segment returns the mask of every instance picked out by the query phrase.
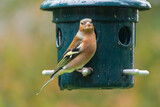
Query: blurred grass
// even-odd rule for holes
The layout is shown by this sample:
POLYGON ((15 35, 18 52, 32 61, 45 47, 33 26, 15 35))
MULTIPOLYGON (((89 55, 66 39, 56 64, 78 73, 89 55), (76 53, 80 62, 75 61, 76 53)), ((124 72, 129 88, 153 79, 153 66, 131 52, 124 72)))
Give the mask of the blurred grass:
POLYGON ((39 90, 42 85, 48 78, 41 75, 41 71, 44 69, 51 69, 55 67, 57 62, 57 54, 55 42, 55 25, 51 23, 52 17, 52 13, 48 12, 41 11, 39 8, 42 1, 34 1, 8 0, 6 1, 1 1, 0 8, 0 51, 0 107, 36 107, 34 106, 43 107, 65 107, 63 106, 70 107, 108 107, 160 107, 160 87, 159 83, 160 73, 159 71, 160 67, 160 20, 160 15, 159 13, 160 9, 160 5, 156 4, 151 10, 147 11, 140 12, 140 20, 137 24, 137 36, 135 54, 135 68, 143 69, 147 69, 150 71, 150 75, 146 77, 135 77, 135 84, 134 88, 127 90, 107 90, 97 91, 93 90, 79 91, 60 91, 57 83, 57 79, 52 82, 39 97, 34 94, 39 90))

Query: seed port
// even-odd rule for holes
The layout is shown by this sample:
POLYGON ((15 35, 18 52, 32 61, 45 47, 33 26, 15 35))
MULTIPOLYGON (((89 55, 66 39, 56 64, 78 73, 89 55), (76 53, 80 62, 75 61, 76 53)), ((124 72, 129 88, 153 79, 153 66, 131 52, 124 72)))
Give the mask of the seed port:
POLYGON ((119 43, 117 44, 121 45, 120 44, 124 46, 128 46, 130 44, 131 38, 131 31, 129 27, 127 26, 125 26, 121 28, 118 35, 119 43))
POLYGON ((58 47, 60 47, 62 43, 62 33, 60 28, 57 28, 56 41, 57 48, 58 47))

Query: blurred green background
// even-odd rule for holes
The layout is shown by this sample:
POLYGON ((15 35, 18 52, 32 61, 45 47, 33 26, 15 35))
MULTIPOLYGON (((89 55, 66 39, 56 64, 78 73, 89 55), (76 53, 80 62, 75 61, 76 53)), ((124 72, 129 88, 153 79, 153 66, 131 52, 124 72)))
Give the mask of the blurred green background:
POLYGON ((43 0, 29 0, 25 1, 19 0, 2 0, 0 4, 0 71, 0 107, 65 107, 131 107, 160 107, 160 85, 159 81, 160 75, 160 0, 154 0, 150 1, 152 5, 152 10, 140 12, 140 20, 137 24, 136 32, 137 36, 135 54, 135 68, 146 69, 150 71, 150 75, 142 77, 141 76, 135 77, 135 86, 131 89, 119 90, 104 90, 100 91, 92 90, 60 91, 58 86, 57 79, 47 86, 43 92, 38 96, 35 95, 42 85, 42 84, 49 78, 41 75, 41 71, 44 69, 51 69, 55 67, 57 62, 57 53, 55 41, 55 24, 52 23, 52 13, 50 12, 41 11, 39 8, 43 0))

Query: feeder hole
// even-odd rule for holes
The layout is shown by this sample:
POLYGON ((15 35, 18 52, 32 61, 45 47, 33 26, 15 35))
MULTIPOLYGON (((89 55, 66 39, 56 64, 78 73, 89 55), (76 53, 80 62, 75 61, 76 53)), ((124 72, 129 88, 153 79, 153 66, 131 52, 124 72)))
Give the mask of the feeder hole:
POLYGON ((62 33, 60 28, 57 28, 57 32, 56 39, 57 47, 61 46, 62 42, 62 33))
POLYGON ((130 43, 131 36, 131 32, 129 27, 127 26, 125 26, 121 28, 119 32, 118 38, 121 44, 126 46, 127 45, 130 43))

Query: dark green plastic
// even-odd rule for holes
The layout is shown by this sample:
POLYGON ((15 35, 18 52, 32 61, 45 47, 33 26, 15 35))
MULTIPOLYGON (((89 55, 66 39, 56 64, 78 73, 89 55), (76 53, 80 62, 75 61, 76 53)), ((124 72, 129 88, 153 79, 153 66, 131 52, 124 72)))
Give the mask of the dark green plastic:
POLYGON ((46 10, 53 10, 55 8, 71 7, 77 7, 81 6, 79 7, 94 6, 99 6, 103 7, 101 6, 107 7, 105 6, 110 7, 124 7, 135 8, 144 10, 146 9, 150 9, 151 7, 150 3, 148 1, 144 0, 47 0, 43 2, 41 6, 41 9, 46 10))
MULTIPOLYGON (((122 75, 123 69, 134 69, 134 56, 135 38, 136 22, 138 22, 138 8, 133 8, 133 3, 130 8, 125 6, 120 6, 116 5, 116 7, 107 6, 93 6, 89 7, 85 5, 83 6, 77 6, 73 4, 74 8, 67 4, 65 6, 62 2, 63 6, 59 3, 59 8, 57 4, 56 7, 48 7, 42 8, 47 10, 52 8, 53 12, 53 22, 56 23, 57 41, 58 55, 58 61, 60 59, 67 48, 76 34, 79 28, 79 21, 84 18, 92 18, 94 26, 97 37, 97 50, 94 56, 91 60, 85 67, 92 67, 94 71, 91 76, 83 77, 81 73, 76 72, 68 73, 64 74, 59 77, 59 83, 60 89, 69 89, 67 90, 76 89, 101 89, 124 88, 129 88, 133 87, 134 83, 134 77, 127 75, 122 75)), ((121 4, 123 4, 125 0, 121 3, 120 0, 113 0, 115 1, 119 1, 119 4, 121 4)), ((110 4, 114 4, 114 2, 110 2, 110 4)), ((143 5, 141 9, 146 7, 143 5)), ((135 0, 137 2, 136 3, 141 0, 135 0)), ((145 5, 146 1, 143 0, 145 5)), ((133 2, 134 0, 129 0, 133 2)), ((44 6, 44 3, 41 5, 44 6)), ((101 0, 96 0, 99 1, 101 0)), ((108 1, 110 0, 105 0, 108 1)))

